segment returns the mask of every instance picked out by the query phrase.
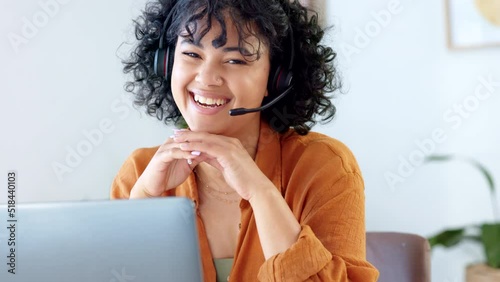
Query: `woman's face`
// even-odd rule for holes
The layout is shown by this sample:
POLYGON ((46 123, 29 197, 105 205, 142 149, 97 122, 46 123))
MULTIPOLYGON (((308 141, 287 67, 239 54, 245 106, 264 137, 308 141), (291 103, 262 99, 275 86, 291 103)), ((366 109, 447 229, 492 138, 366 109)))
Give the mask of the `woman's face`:
MULTIPOLYGON (((246 57, 240 54, 238 33, 230 18, 226 17, 225 21, 227 26, 227 41, 225 45, 215 48, 211 42, 221 34, 220 26, 216 21, 212 21, 212 26, 209 32, 197 44, 188 37, 179 36, 177 42, 172 73, 172 91, 175 102, 191 130, 196 131, 202 131, 236 137, 243 133, 248 127, 260 123, 260 113, 253 113, 240 116, 229 116, 229 110, 235 108, 250 108, 259 107, 263 99, 267 94, 267 83, 270 66, 269 49, 261 43, 260 50, 260 56, 257 60, 257 55, 246 57)), ((253 36, 246 38, 242 53, 254 54, 259 47, 259 40, 253 36)), ((198 31, 203 30, 205 26, 198 26, 198 31)))

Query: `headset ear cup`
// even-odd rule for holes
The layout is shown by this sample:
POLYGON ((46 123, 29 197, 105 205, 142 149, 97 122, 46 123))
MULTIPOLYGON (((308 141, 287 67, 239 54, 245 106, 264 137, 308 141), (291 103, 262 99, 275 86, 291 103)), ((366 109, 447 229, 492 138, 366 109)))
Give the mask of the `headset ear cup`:
POLYGON ((277 82, 282 69, 281 66, 276 66, 278 67, 272 67, 270 73, 270 75, 268 81, 268 91, 270 96, 272 97, 276 95, 277 95, 278 91, 278 86, 277 82))
POLYGON ((293 77, 293 73, 292 72, 287 70, 281 66, 278 66, 276 69, 269 73, 274 74, 269 78, 273 78, 268 81, 268 89, 270 93, 271 96, 276 96, 287 90, 292 84, 293 77))
POLYGON ((165 77, 165 68, 164 61, 165 63, 166 54, 168 51, 168 49, 161 48, 156 50, 154 61, 154 70, 155 74, 161 77, 165 77))
POLYGON ((167 51, 165 63, 166 68, 164 73, 164 77, 170 77, 172 73, 173 65, 174 62, 175 48, 174 46, 169 46, 167 49, 167 51))
POLYGON ((284 92, 292 85, 293 73, 290 71, 286 70, 283 68, 282 67, 282 71, 278 78, 278 81, 276 82, 277 86, 277 93, 280 94, 284 92))
POLYGON ((166 78, 169 73, 171 72, 173 64, 174 54, 174 48, 170 47, 165 48, 167 49, 163 48, 157 49, 155 54, 154 63, 154 70, 155 74, 161 77, 166 78))

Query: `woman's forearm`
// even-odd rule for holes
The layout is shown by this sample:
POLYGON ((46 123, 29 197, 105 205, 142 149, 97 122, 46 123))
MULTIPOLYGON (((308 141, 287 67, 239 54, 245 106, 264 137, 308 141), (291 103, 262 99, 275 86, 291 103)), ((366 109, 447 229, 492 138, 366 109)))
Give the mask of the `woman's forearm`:
POLYGON ((249 200, 252 207, 263 252, 266 260, 275 255, 284 252, 289 248, 297 241, 301 228, 300 224, 295 217, 282 196, 270 181, 264 187, 260 187, 259 192, 253 195, 249 200))

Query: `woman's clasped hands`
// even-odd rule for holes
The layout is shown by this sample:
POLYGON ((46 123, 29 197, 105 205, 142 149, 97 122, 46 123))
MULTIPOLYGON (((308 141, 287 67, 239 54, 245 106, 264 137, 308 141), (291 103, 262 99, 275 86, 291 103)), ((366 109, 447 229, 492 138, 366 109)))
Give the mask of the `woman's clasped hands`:
POLYGON ((134 190, 142 189, 145 194, 151 197, 159 196, 164 192, 178 186, 186 180, 196 166, 204 162, 217 169, 222 175, 226 183, 240 195, 244 200, 250 200, 255 193, 259 192, 259 187, 264 187, 270 182, 257 166, 250 154, 255 154, 256 148, 245 148, 239 139, 205 132, 196 132, 185 129, 176 129, 173 134, 161 145, 136 183, 134 190))

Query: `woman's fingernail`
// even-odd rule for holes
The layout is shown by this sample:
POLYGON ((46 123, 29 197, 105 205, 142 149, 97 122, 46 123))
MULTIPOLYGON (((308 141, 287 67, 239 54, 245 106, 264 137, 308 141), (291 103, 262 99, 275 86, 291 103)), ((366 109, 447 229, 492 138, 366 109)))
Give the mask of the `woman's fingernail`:
POLYGON ((188 129, 173 129, 174 134, 175 133, 188 131, 188 129))
POLYGON ((199 151, 193 151, 192 150, 191 155, 200 156, 201 152, 199 151))
POLYGON ((190 165, 193 163, 191 159, 187 159, 187 163, 190 165))

